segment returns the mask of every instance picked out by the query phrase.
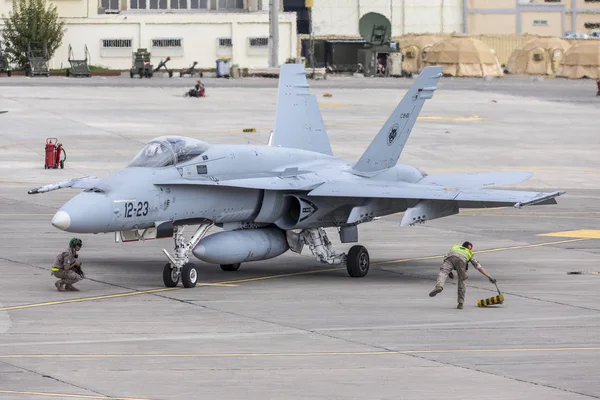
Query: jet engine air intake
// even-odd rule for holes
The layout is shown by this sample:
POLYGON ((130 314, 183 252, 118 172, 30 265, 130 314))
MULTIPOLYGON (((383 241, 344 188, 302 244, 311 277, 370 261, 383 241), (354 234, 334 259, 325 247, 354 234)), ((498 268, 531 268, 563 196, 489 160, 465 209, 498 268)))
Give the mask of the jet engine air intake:
POLYGON ((283 194, 279 192, 267 191, 264 197, 262 207, 254 222, 261 223, 271 223, 284 230, 288 230, 297 228, 299 224, 311 217, 317 212, 318 208, 316 204, 312 201, 292 194, 283 194))

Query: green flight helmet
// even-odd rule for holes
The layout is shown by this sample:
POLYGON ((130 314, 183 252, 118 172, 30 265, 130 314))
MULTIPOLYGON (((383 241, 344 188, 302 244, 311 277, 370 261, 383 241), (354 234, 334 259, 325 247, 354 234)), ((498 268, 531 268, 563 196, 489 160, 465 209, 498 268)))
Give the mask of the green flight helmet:
POLYGON ((76 246, 82 246, 82 240, 74 237, 70 240, 69 245, 72 249, 73 248, 76 246))

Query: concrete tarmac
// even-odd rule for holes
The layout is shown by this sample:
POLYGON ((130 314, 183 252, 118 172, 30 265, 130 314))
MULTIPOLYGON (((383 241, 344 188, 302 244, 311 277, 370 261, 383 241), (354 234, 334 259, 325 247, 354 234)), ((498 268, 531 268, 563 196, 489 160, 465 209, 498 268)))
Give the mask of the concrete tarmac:
MULTIPOLYGON (((443 79, 433 98, 426 103, 400 160, 432 174, 502 170, 534 172, 533 178, 513 188, 525 190, 568 190, 553 206, 469 210, 415 227, 400 227, 401 213, 359 226, 359 241, 369 249, 373 266, 364 279, 349 278, 344 268, 319 264, 306 248, 301 256, 290 252, 272 260, 244 264, 236 273, 197 261, 201 282, 195 289, 164 288, 161 273, 166 260, 160 249, 172 250, 172 239, 116 244, 112 234, 84 235, 81 259, 88 278, 77 284, 81 292, 56 292, 49 265, 73 235, 50 226, 51 215, 80 190, 68 189, 28 196, 27 189, 83 175, 107 176, 128 164, 148 140, 161 135, 188 135, 212 143, 266 143, 275 118, 276 80, 238 80, 239 86, 208 83, 207 97, 199 100, 181 97, 194 80, 142 80, 138 86, 123 78, 106 78, 104 86, 82 79, 12 77, 0 81, 0 115, 0 275, 0 398, 5 399, 452 399, 600 399, 600 295, 600 200, 600 137, 597 126, 600 104, 592 81, 536 80, 518 77, 502 80, 443 79), (449 280, 444 291, 433 299, 429 296, 447 248, 466 239, 474 243, 479 261, 495 277, 506 301, 501 305, 478 309, 477 300, 496 295, 496 288, 470 267, 465 308, 456 310, 456 281, 449 280), (58 137, 68 152, 64 170, 44 170, 45 137, 58 137), (256 128, 256 133, 242 133, 243 128, 256 128)), ((317 94, 335 156, 357 161, 411 83, 404 79, 356 80, 343 78, 309 82, 317 94)), ((327 229, 335 248, 345 252, 352 244, 340 244, 335 229, 327 229)))

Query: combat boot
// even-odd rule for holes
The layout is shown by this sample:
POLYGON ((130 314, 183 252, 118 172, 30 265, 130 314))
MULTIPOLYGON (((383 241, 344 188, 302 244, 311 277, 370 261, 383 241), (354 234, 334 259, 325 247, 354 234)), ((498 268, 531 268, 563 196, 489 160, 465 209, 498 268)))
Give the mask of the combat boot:
POLYGON ((436 285, 436 286, 429 294, 430 297, 434 297, 435 296, 439 293, 443 291, 443 287, 439 286, 436 285))
POLYGON ((64 292, 65 290, 65 289, 62 282, 60 281, 62 280, 59 280, 55 282, 55 285, 58 291, 64 292))
POLYGON ((79 289, 78 289, 72 285, 71 284, 67 284, 65 287, 65 290, 68 291, 79 291, 79 289))
POLYGON ((458 303, 457 308, 458 309, 463 309, 463 303, 458 303))

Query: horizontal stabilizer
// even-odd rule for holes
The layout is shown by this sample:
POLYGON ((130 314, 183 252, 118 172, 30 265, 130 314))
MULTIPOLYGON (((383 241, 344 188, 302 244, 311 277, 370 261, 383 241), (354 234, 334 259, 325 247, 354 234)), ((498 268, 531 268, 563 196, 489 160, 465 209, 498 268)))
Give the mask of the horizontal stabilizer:
POLYGON ((534 175, 529 172, 492 172, 488 173, 477 173, 455 174, 451 174, 429 175, 420 180, 417 184, 462 188, 477 188, 499 186, 520 183, 527 180, 534 175))
POLYGON ((93 176, 84 176, 86 177, 74 178, 56 183, 39 187, 28 191, 28 194, 34 194, 43 193, 60 189, 64 188, 83 189, 92 189, 104 179, 93 176))
POLYGON ((309 196, 376 198, 420 199, 475 202, 513 205, 517 207, 534 204, 555 204, 554 198, 565 193, 564 191, 551 193, 519 191, 484 189, 461 189, 418 184, 403 183, 392 185, 384 183, 376 184, 372 183, 358 184, 340 183, 326 183, 309 192, 309 196))

